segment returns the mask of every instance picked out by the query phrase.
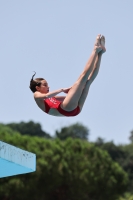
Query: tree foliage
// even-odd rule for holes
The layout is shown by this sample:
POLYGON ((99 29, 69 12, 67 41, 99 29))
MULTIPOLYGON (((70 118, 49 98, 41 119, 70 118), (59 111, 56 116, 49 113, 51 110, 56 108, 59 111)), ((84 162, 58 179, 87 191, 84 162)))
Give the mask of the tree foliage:
POLYGON ((10 123, 5 125, 7 126, 16 131, 17 131, 23 135, 37 136, 40 137, 51 138, 49 134, 43 131, 41 125, 38 123, 34 123, 33 121, 25 122, 21 121, 23 122, 17 123, 10 123))
POLYGON ((130 133, 129 139, 132 144, 133 142, 133 129, 130 133))
POLYGON ((105 143, 104 140, 101 139, 102 142, 99 142, 99 144, 96 140, 96 146, 98 146, 102 149, 107 151, 113 160, 119 162, 117 161, 121 162, 120 160, 126 157, 126 153, 120 146, 116 146, 113 142, 114 141, 108 142, 105 143))
POLYGON ((113 160, 119 164, 124 170, 125 171, 128 173, 129 181, 130 179, 128 186, 128 191, 132 193, 133 185, 133 143, 128 145, 116 145, 111 141, 112 142, 108 142, 104 143, 106 142, 98 143, 98 141, 97 143, 98 139, 95 144, 95 145, 100 147, 102 149, 107 151, 113 160))
POLYGON ((130 191, 133 195, 133 142, 132 144, 126 145, 121 147, 124 152, 125 152, 125 156, 123 157, 123 161, 121 158, 121 162, 120 164, 122 167, 128 174, 130 182, 129 181, 128 191, 130 191))
POLYGON ((58 139, 52 140, 45 139, 37 137, 23 136, 18 133, 13 134, 9 134, 8 130, 4 135, 0 128, 0 138, 4 141, 12 144, 23 149, 30 151, 37 154, 37 171, 33 173, 6 178, 0 179, 0 200, 22 200, 26 199, 39 200, 96 200, 109 200, 116 199, 119 195, 123 194, 126 189, 128 181, 127 175, 117 163, 113 162, 111 158, 106 151, 102 150, 94 145, 82 140, 69 138, 64 141, 58 139))
POLYGON ((55 136, 60 139, 63 140, 64 140, 69 137, 73 138, 77 138, 87 140, 89 135, 89 129, 85 126, 80 123, 76 123, 72 125, 69 125, 71 126, 61 128, 61 130, 60 131, 56 131, 55 136))
POLYGON ((132 195, 129 193, 124 193, 126 194, 121 197, 116 200, 133 200, 133 195, 132 195))

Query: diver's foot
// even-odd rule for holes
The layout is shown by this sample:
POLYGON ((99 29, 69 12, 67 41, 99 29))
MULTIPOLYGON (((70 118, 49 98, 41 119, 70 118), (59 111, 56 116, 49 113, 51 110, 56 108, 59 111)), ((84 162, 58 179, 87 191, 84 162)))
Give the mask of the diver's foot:
POLYGON ((102 35, 100 40, 101 40, 100 44, 101 42, 102 49, 102 53, 105 53, 106 52, 105 43, 105 37, 103 36, 102 35))
POLYGON ((100 34, 96 37, 96 41, 94 46, 94 50, 98 53, 103 50, 101 44, 101 34, 100 34))

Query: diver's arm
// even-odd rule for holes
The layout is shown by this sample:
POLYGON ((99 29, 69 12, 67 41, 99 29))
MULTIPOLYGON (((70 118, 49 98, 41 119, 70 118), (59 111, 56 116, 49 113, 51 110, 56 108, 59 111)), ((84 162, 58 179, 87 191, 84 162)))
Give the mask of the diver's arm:
POLYGON ((37 99, 45 99, 56 96, 58 94, 64 91, 62 90, 64 89, 60 89, 58 90, 57 90, 50 92, 43 94, 45 93, 41 93, 38 91, 37 90, 34 94, 34 98, 37 99))

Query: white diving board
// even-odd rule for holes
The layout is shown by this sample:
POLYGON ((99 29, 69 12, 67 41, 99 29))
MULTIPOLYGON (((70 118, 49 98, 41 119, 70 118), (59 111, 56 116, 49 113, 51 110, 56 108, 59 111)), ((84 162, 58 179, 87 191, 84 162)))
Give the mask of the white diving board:
POLYGON ((14 146, 8 144, 4 142, 0 141, 0 178, 16 175, 28 173, 33 172, 36 170, 36 154, 34 154, 30 152, 23 150, 14 146))

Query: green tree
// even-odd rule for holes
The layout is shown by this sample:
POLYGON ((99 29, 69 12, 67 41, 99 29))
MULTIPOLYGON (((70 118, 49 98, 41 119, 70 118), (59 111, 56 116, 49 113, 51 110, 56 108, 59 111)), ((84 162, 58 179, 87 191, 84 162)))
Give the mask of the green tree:
POLYGON ((129 139, 132 144, 133 142, 133 131, 131 131, 130 134, 129 139))
POLYGON ((121 162, 120 164, 124 170, 128 173, 128 175, 130 182, 129 181, 128 191, 132 193, 133 195, 133 142, 132 144, 126 145, 121 147, 124 152, 125 152, 125 156, 121 162))
POLYGON ((23 175, 0 179, 0 200, 30 200, 28 199, 36 200, 93 200, 114 200, 125 192, 127 187, 128 179, 127 175, 117 163, 113 162, 111 158, 106 151, 104 151, 94 145, 82 140, 69 138, 64 141, 58 139, 52 140, 45 139, 37 137, 23 136, 17 133, 12 135, 7 133, 3 135, 0 130, 0 137, 3 141, 8 142, 16 146, 32 152, 37 154, 37 171, 33 173, 23 175))
POLYGON ((95 143, 97 146, 102 146, 105 142, 105 140, 103 138, 99 137, 98 137, 95 143))
POLYGON ((89 135, 89 129, 80 123, 75 123, 77 124, 69 125, 71 126, 61 128, 61 130, 59 131, 56 130, 55 135, 55 137, 60 138, 58 139, 64 140, 69 137, 73 138, 77 138, 85 140, 87 140, 89 135))
POLYGON ((128 191, 132 193, 133 193, 132 191, 133 185, 133 143, 128 145, 115 145, 112 141, 110 142, 103 143, 99 143, 96 141, 95 145, 100 147, 102 149, 107 151, 113 160, 119 164, 124 170, 125 171, 127 172, 129 178, 128 191))
POLYGON ((122 146, 118 146, 113 143, 113 141, 107 142, 105 144, 104 140, 99 141, 101 142, 96 141, 95 145, 100 147, 102 149, 107 151, 113 160, 120 163, 121 159, 123 159, 121 160, 125 159, 126 155, 126 152, 120 147, 122 146))
POLYGON ((37 136, 40 137, 51 138, 51 136, 47 133, 43 131, 41 125, 38 123, 32 122, 34 121, 31 121, 27 122, 13 123, 5 124, 14 130, 19 132, 23 135, 37 136))
POLYGON ((133 200, 133 195, 129 194, 131 193, 125 193, 127 194, 123 195, 124 196, 117 199, 118 200, 133 200))

